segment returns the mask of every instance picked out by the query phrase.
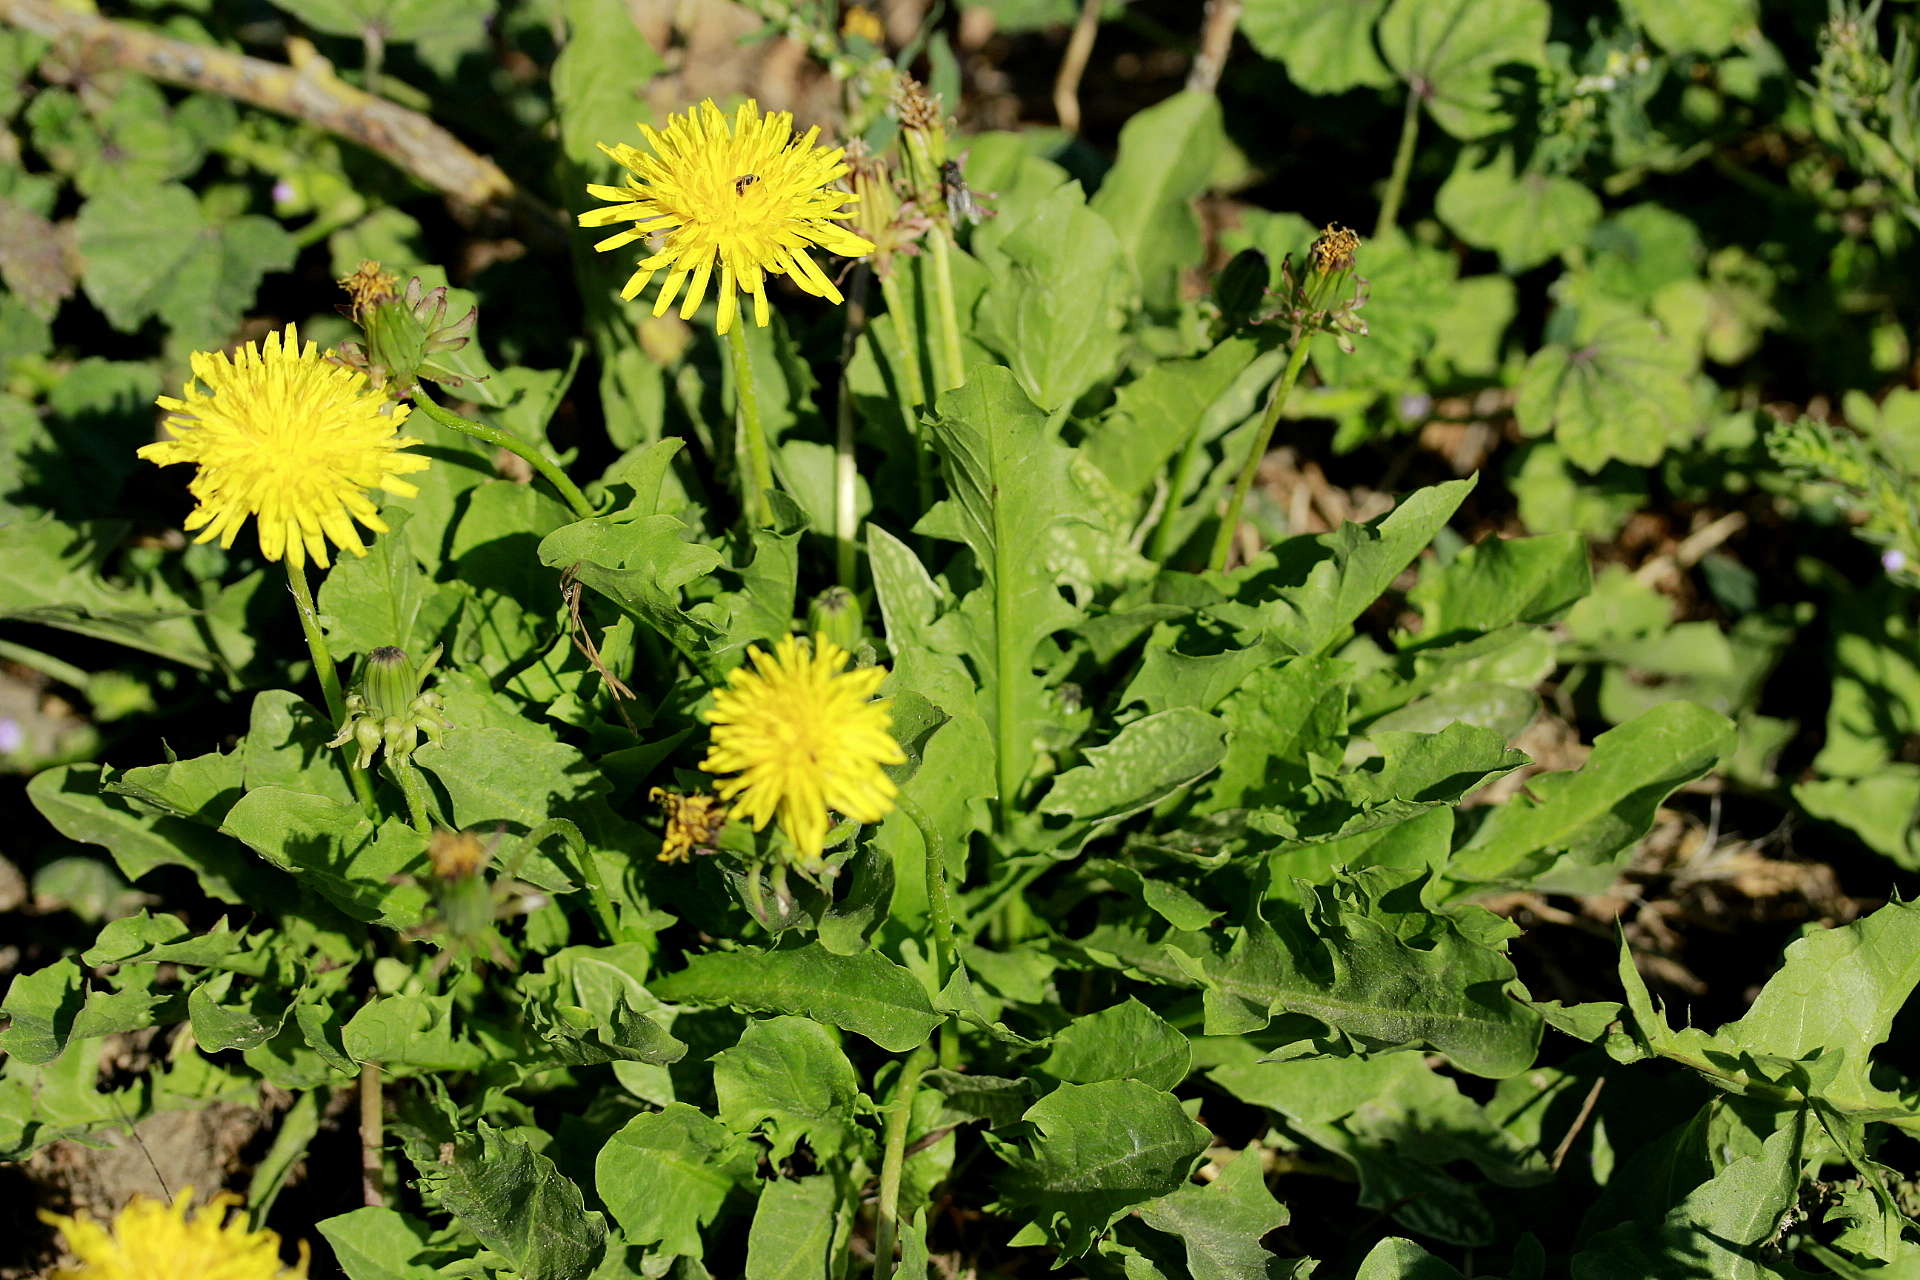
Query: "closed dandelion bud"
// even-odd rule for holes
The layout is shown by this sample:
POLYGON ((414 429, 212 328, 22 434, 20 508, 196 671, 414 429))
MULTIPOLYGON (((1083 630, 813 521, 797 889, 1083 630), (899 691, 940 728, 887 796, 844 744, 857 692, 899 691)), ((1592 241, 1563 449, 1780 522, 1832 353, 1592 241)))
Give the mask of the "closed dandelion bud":
POLYGON ((856 596, 844 587, 835 586, 827 589, 815 597, 809 606, 806 625, 810 632, 822 635, 834 643, 850 651, 857 649, 862 636, 862 620, 856 596))
POLYGON ((891 275, 895 255, 918 253, 918 241, 931 224, 925 216, 903 205, 894 184, 894 178, 885 158, 872 153, 857 139, 848 145, 849 182, 858 199, 853 209, 853 227, 874 246, 869 258, 874 272, 883 279, 891 275))
POLYGON ((328 745, 338 747, 353 741, 360 750, 354 767, 365 770, 371 766, 374 753, 384 746, 390 763, 406 763, 418 745, 422 732, 437 745, 442 731, 451 727, 439 695, 421 688, 443 651, 438 645, 417 668, 403 649, 385 645, 369 652, 359 691, 347 698, 348 719, 328 745))

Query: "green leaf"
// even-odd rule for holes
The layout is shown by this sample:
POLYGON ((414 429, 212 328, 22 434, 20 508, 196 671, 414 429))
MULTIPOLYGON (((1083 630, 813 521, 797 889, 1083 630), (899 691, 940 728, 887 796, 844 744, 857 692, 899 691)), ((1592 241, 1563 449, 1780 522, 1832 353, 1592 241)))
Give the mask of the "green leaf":
POLYGON ((1402 649, 1454 642, 1470 635, 1495 631, 1514 623, 1545 624, 1556 620, 1591 590, 1592 576, 1585 541, 1575 533, 1528 538, 1490 538, 1463 550, 1443 568, 1427 570, 1407 599, 1422 612, 1423 626, 1412 644, 1402 643, 1402 649))
POLYGON ((859 1091, 857 1077, 831 1032, 809 1018, 787 1016, 749 1021, 737 1045, 712 1057, 718 1117, 738 1134, 750 1134, 764 1124, 774 1162, 784 1161, 804 1139, 818 1160, 833 1159, 852 1134, 855 1104, 859 1091))
POLYGON ((1188 1273, 1192 1280, 1268 1280, 1278 1259, 1261 1245, 1262 1236, 1287 1224, 1290 1216, 1266 1187, 1260 1147, 1256 1143, 1228 1162, 1212 1182, 1203 1186, 1189 1183, 1138 1210, 1142 1222, 1150 1228, 1181 1237, 1185 1245, 1188 1273))
POLYGON ((1063 535, 1063 526, 1079 514, 1078 488, 1070 472, 1070 451, 1049 432, 1046 419, 1003 367, 974 368, 967 385, 942 395, 929 432, 945 466, 954 497, 932 513, 945 516, 973 552, 985 584, 967 618, 972 627, 986 719, 995 741, 1000 804, 1013 804, 1032 765, 1035 727, 1044 711, 1044 687, 1033 669, 1036 647, 1044 637, 1071 624, 1075 614, 1060 595, 1048 553, 1063 535))
POLYGON ((1503 149, 1484 167, 1457 166, 1437 193, 1434 210, 1466 243, 1499 252, 1503 271, 1517 275, 1585 243, 1602 213, 1599 197, 1575 180, 1530 170, 1516 176, 1511 152, 1503 149))
POLYGON ((1171 311, 1179 301, 1181 273, 1204 257, 1201 227, 1191 202, 1206 192, 1226 140, 1219 98, 1214 93, 1191 90, 1177 94, 1131 116, 1121 130, 1116 160, 1089 205, 1110 224, 1139 280, 1144 304, 1156 311, 1171 311))
POLYGON ((1246 371, 1258 350, 1250 340, 1235 338, 1222 342, 1202 357, 1155 361, 1137 378, 1118 389, 1112 410, 1088 432, 1083 443, 1085 454, 1119 492, 1129 495, 1151 496, 1156 481, 1195 433, 1201 431, 1214 407, 1246 371))
POLYGON ((390 928, 410 928, 421 923, 427 908, 427 893, 409 878, 425 867, 425 838, 400 821, 390 819, 377 828, 354 804, 266 785, 249 792, 227 814, 220 831, 241 841, 270 863, 305 880, 352 918, 390 928), (394 883, 397 876, 409 876, 408 883, 394 883))
POLYGON ((326 619, 329 644, 335 655, 363 654, 385 645, 403 649, 418 663, 458 608, 459 596, 431 582, 411 552, 409 542, 402 532, 410 517, 406 508, 396 505, 383 514, 391 532, 374 539, 366 557, 343 557, 325 577, 316 604, 326 619))
POLYGON ((1451 1265, 1429 1253, 1413 1241, 1398 1237, 1387 1237, 1370 1249, 1354 1280, 1461 1280, 1461 1273, 1451 1265))
POLYGON ((234 974, 222 973, 196 987, 188 994, 187 1006, 195 1040, 207 1053, 229 1049, 252 1049, 267 1042, 279 1033, 294 1005, 287 992, 266 983, 249 983, 235 1004, 221 1003, 233 987, 234 974))
POLYGON ((1251 633, 1267 633, 1297 654, 1320 655, 1346 636, 1353 621, 1376 600, 1443 527, 1476 483, 1470 478, 1427 487, 1405 497, 1392 513, 1364 525, 1348 523, 1327 534, 1297 536, 1286 540, 1229 577, 1236 584, 1235 601, 1215 611, 1251 633))
POLYGON ((754 1011, 799 1014, 860 1034, 890 1052, 903 1053, 924 1043, 940 1020, 919 983, 906 971, 872 950, 847 956, 833 955, 815 943, 795 949, 770 952, 747 948, 729 952, 708 952, 693 957, 685 969, 650 982, 652 991, 662 1000, 701 1004, 725 1004, 754 1011))
POLYGON ((374 998, 366 1003, 340 1028, 341 1046, 353 1062, 377 1064, 392 1074, 424 1075, 442 1071, 470 1070, 483 1064, 488 1056, 485 1049, 461 1039, 454 1028, 452 997, 405 994, 374 998))
POLYGON ((1593 473, 1612 459, 1643 466, 1653 465, 1673 445, 1688 437, 1700 421, 1689 378, 1690 366, 1686 352, 1664 335, 1656 323, 1619 306, 1591 303, 1580 308, 1567 341, 1542 347, 1530 358, 1516 390, 1515 416, 1523 432, 1533 437, 1551 433, 1571 463, 1593 473))
POLYGON ((1339 4, 1327 4, 1319 0, 1247 0, 1240 25, 1249 43, 1264 56, 1284 64, 1289 79, 1304 92, 1321 97, 1361 87, 1379 88, 1392 83, 1392 77, 1374 49, 1373 28, 1387 0, 1352 0, 1339 4))
POLYGON ((206 893, 228 903, 266 903, 285 892, 286 883, 252 859, 236 841, 203 825, 101 790, 107 774, 96 765, 67 765, 37 773, 27 784, 27 797, 54 828, 69 839, 106 848, 123 875, 132 882, 159 866, 181 866, 193 871, 206 893))
POLYGON ((1064 1084, 1034 1104, 1021 1116, 1030 1133, 1023 1146, 989 1133, 983 1137, 1011 1168, 1000 1184, 1003 1201, 1027 1208, 1056 1241, 1067 1259, 1085 1254, 1097 1236, 1132 1207, 1171 1193, 1184 1183, 1193 1163, 1209 1141, 1208 1131, 1188 1118, 1172 1095, 1134 1080, 1113 1080, 1087 1084, 1064 1084))
POLYGON ((361 38, 367 32, 375 32, 390 43, 412 42, 430 35, 445 35, 450 29, 474 39, 484 38, 484 22, 492 12, 488 0, 274 0, 274 4, 320 31, 333 35, 361 38))
POLYGON ((832 1247, 837 1222, 835 1179, 827 1174, 797 1179, 777 1179, 764 1183, 748 1235, 745 1280, 826 1280, 833 1262, 832 1247))
POLYGON ((125 526, 109 522, 67 523, 50 518, 0 523, 0 620, 30 622, 58 628, 153 654, 201 670, 213 670, 216 661, 203 634, 203 621, 190 603, 154 579, 133 586, 110 581, 102 566, 125 536, 125 526))
POLYGON ((1882 766, 1874 775, 1862 778, 1814 779, 1796 784, 1792 790, 1793 797, 1811 816, 1847 828, 1874 850, 1908 868, 1920 868, 1920 842, 1916 841, 1915 815, 1920 813, 1920 764, 1896 763, 1882 766))
POLYGON ((54 1060, 74 1041, 145 1029, 156 1022, 156 1010, 166 998, 148 990, 153 976, 147 969, 117 980, 120 990, 92 991, 79 965, 69 957, 29 973, 15 974, 0 1008, 12 1021, 0 1035, 0 1049, 21 1063, 36 1065, 54 1060))
POLYGON ((584 1280, 600 1261, 606 1242, 606 1227, 600 1214, 587 1212, 580 1188, 560 1173, 550 1158, 534 1150, 524 1139, 476 1121, 474 1134, 438 1146, 410 1140, 407 1150, 421 1177, 423 1189, 525 1280, 584 1280))
POLYGON ((1332 659, 1295 657, 1247 673, 1220 708, 1229 730, 1227 752, 1204 807, 1209 811, 1283 804, 1304 798, 1310 781, 1336 769, 1344 752, 1348 713, 1348 665, 1332 659))
MULTIPOLYGON (((539 561, 551 568, 575 571, 580 580, 662 635, 684 654, 699 658, 720 634, 720 627, 711 617, 688 610, 683 601, 686 586, 713 573, 724 561, 715 549, 685 540, 692 531, 676 515, 662 514, 627 520, 618 515, 579 521, 559 528, 540 540, 539 561)), ((708 668, 705 673, 715 677, 721 672, 708 668)))
POLYGON ((757 1148, 728 1131, 722 1124, 683 1102, 670 1102, 662 1111, 635 1116, 603 1145, 595 1161, 595 1188, 629 1243, 642 1246, 658 1245, 661 1254, 699 1259, 703 1253, 699 1230, 717 1217, 730 1192, 753 1179, 757 1148))
POLYGON ((1500 79, 1504 67, 1543 65, 1551 10, 1542 0, 1394 0, 1379 25, 1378 40, 1386 61, 1420 98, 1437 124, 1458 139, 1477 138, 1499 129, 1511 119, 1501 100, 1500 79))
POLYGON ((316 1226, 333 1251, 334 1259, 350 1280, 435 1280, 440 1274, 436 1268, 417 1259, 428 1252, 428 1226, 386 1207, 365 1207, 319 1221, 316 1226))
POLYGON ((1710 57, 1722 53, 1749 32, 1758 40, 1758 0, 1706 0, 1680 5, 1661 4, 1654 0, 1622 0, 1622 9, 1664 50, 1677 54, 1696 53, 1710 57))
POLYGON ((74 232, 86 293, 116 328, 129 332, 154 315, 195 344, 213 345, 251 302, 264 274, 291 267, 296 247, 292 237, 271 219, 249 214, 222 223, 210 218, 187 186, 168 183, 127 187, 88 201, 75 219, 74 232))
POLYGON ((1143 717, 1126 725, 1107 745, 1087 749, 1088 762, 1060 774, 1039 804, 1040 812, 1063 815, 1096 829, 1108 826, 1152 806, 1215 770, 1226 754, 1225 728, 1217 718, 1191 708, 1177 708, 1143 717))
POLYGON ((1598 736, 1586 764, 1577 771, 1538 775, 1528 780, 1528 790, 1497 807, 1450 863, 1446 874, 1458 883, 1516 882, 1555 892, 1600 892, 1613 882, 1618 862, 1651 827, 1658 807, 1676 788, 1707 773, 1734 744, 1734 725, 1724 717, 1686 701, 1656 705, 1633 721, 1598 736))
POLYGON ((657 53, 624 6, 604 0, 567 0, 562 9, 567 22, 567 39, 552 67, 552 88, 563 152, 574 165, 594 171, 612 168, 612 162, 603 158, 595 143, 635 142, 635 121, 646 114, 638 92, 662 67, 657 53))
POLYGON ((1191 1064, 1191 1049, 1186 1036, 1138 1001, 1130 998, 1105 1010, 1077 1018, 1055 1035, 1049 1056, 1040 1064, 1038 1071, 1059 1081, 1084 1084, 1107 1080, 1132 1079, 1156 1089, 1171 1091, 1185 1079, 1191 1064))
MULTIPOLYGON (((994 280, 977 306, 975 331, 980 341, 1004 360, 1032 401, 1050 412, 1073 402, 1114 369, 1121 344, 1120 327, 1131 295, 1125 249, 1107 220, 1087 207, 1078 183, 1068 182, 1041 201, 1027 217, 998 235, 993 251, 977 246, 994 280)), ((948 415, 947 400, 965 390, 940 397, 941 415, 948 415)), ((978 382, 979 369, 969 373, 978 382)))
POLYGON ((1499 1079, 1531 1065, 1541 1033, 1541 1016, 1510 993, 1516 974, 1505 954, 1461 929, 1453 918, 1424 912, 1410 918, 1379 905, 1392 885, 1406 882, 1409 873, 1373 868, 1327 887, 1301 886, 1306 909, 1267 903, 1271 924, 1256 912, 1250 924, 1211 935, 1192 935, 1190 945, 1204 951, 1170 950, 1170 958, 1206 987, 1206 1034, 1244 1034, 1264 1028, 1272 1017, 1283 1013, 1308 1015, 1369 1049, 1424 1046, 1448 1055, 1462 1070, 1499 1079))
POLYGON ((494 727, 467 727, 458 723, 444 734, 441 745, 423 744, 413 755, 414 764, 440 781, 451 803, 454 826, 471 830, 489 823, 505 822, 527 831, 553 818, 566 816, 583 803, 610 790, 609 782, 576 747, 530 737, 526 732, 494 727))

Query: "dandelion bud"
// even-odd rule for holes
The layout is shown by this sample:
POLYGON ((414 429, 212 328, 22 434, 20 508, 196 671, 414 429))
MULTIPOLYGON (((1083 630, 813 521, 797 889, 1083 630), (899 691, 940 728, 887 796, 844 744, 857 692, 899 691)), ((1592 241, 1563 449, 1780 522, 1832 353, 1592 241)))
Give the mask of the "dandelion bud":
POLYGON ((806 625, 810 632, 823 635, 836 644, 850 651, 857 649, 862 635, 862 618, 856 597, 844 587, 836 586, 827 589, 815 597, 809 606, 806 625))
POLYGON ((383 646, 369 652, 360 689, 347 698, 348 719, 328 745, 338 747, 353 741, 360 749, 354 768, 370 769, 374 754, 384 745, 390 764, 407 763, 418 744, 421 733, 438 745, 442 731, 453 726, 444 714, 440 695, 421 688, 443 651, 438 645, 417 668, 402 648, 383 646))
POLYGON ((920 83, 908 75, 902 75, 895 93, 894 108, 900 121, 907 181, 918 207, 937 222, 945 224, 949 217, 942 174, 949 157, 944 118, 937 95, 930 95, 920 83))

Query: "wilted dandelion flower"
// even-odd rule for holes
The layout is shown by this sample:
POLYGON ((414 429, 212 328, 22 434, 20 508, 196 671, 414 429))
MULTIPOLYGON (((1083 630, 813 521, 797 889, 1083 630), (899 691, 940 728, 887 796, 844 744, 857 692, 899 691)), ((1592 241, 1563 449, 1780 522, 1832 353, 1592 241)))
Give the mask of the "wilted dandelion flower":
POLYGON ((662 808, 666 821, 658 860, 667 862, 688 861, 696 850, 710 850, 726 822, 726 814, 716 796, 705 793, 683 795, 661 787, 653 787, 647 797, 662 808))
POLYGON ((198 468, 188 487, 198 503, 184 527, 230 548, 247 517, 256 517, 262 555, 303 567, 308 557, 323 567, 328 564, 328 540, 358 556, 367 553, 354 521, 379 534, 388 531, 366 491, 376 488, 408 498, 418 489, 398 477, 427 468, 429 459, 403 451, 421 441, 398 434, 409 410, 368 387, 365 374, 326 362, 311 341, 301 348, 294 324, 260 344, 248 343, 234 354, 195 352, 182 400, 162 395, 156 403, 170 411, 164 425, 170 438, 140 448, 137 455, 160 465, 187 462, 198 468))
POLYGON ((740 293, 753 297, 755 323, 768 324, 767 274, 785 274, 804 290, 838 304, 842 295, 808 253, 815 247, 850 258, 872 252, 873 244, 837 223, 850 217, 855 195, 832 185, 848 171, 842 149, 817 146, 818 126, 796 140, 791 113, 761 114, 754 100, 743 104, 730 121, 710 99, 683 116, 671 116, 664 132, 640 126, 652 155, 626 144, 599 146, 631 175, 622 186, 588 185, 589 194, 616 203, 580 214, 580 225, 594 228, 628 221, 635 224, 595 244, 597 250, 610 251, 650 236, 660 236, 655 251, 642 258, 620 294, 633 299, 661 270, 668 273, 652 312, 662 316, 684 290, 679 316, 689 318, 704 300, 714 269, 719 269, 717 331, 728 334, 736 317, 740 293))
POLYGON ((872 698, 888 672, 878 666, 847 672, 848 651, 817 634, 810 650, 796 637, 781 638, 771 656, 757 647, 748 650, 748 662, 730 673, 728 687, 715 691, 713 708, 704 715, 713 728, 710 750, 700 767, 711 774, 734 774, 717 782, 720 798, 733 804, 729 814, 760 830, 776 819, 805 864, 819 861, 833 810, 862 823, 879 822, 894 806, 895 786, 881 766, 905 762, 905 754, 891 735, 888 700, 872 698))
POLYGON ((307 1248, 302 1244, 300 1261, 291 1268, 283 1266, 279 1256, 280 1236, 269 1230, 249 1231, 242 1216, 228 1220, 229 1212, 241 1204, 239 1196, 221 1193, 196 1211, 190 1208, 192 1188, 186 1188, 171 1203, 136 1196, 106 1226, 87 1217, 42 1213, 42 1219, 57 1229, 76 1262, 53 1272, 50 1280, 297 1280, 307 1275, 307 1248))

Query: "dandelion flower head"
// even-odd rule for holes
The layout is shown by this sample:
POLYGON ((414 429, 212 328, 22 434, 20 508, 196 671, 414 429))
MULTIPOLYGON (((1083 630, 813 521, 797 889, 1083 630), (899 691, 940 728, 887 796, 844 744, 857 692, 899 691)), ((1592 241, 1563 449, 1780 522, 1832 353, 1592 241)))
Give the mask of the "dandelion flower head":
POLYGON ((658 786, 649 790, 649 798, 662 808, 666 821, 658 860, 666 862, 688 861, 695 851, 710 851, 728 818, 717 797, 706 793, 683 795, 658 786))
POLYGON ((367 553, 354 521, 379 534, 388 531, 366 491, 377 488, 400 497, 414 497, 418 488, 399 477, 427 468, 429 459, 403 451, 421 441, 397 433, 409 411, 368 386, 365 373, 328 363, 310 341, 301 347, 295 327, 289 323, 284 333, 270 333, 263 344, 248 343, 233 354, 195 352, 182 398, 159 397, 157 403, 170 412, 163 425, 169 438, 139 448, 139 456, 160 465, 187 462, 198 468, 188 487, 198 504, 184 524, 202 543, 217 538, 229 548, 248 518, 255 517, 262 555, 301 567, 309 557, 324 568, 328 563, 328 541, 361 557, 367 553))
POLYGON ((704 716, 713 727, 710 748, 700 768, 721 778, 716 787, 723 801, 731 802, 730 816, 761 830, 775 819, 805 864, 819 861, 833 810, 861 823, 878 822, 892 810, 897 789, 881 766, 905 762, 905 754, 890 732, 889 701, 872 697, 888 673, 877 666, 846 672, 849 652, 818 634, 809 648, 792 635, 779 640, 771 656, 757 647, 749 649, 748 662, 730 673, 727 687, 714 692, 714 706, 704 716))
POLYGON ((192 1188, 185 1188, 170 1203, 146 1197, 135 1197, 106 1225, 84 1216, 41 1214, 43 1220, 57 1229, 74 1261, 52 1272, 51 1280, 305 1280, 308 1265, 307 1250, 303 1243, 299 1262, 289 1269, 280 1262, 280 1236, 269 1230, 248 1230, 243 1216, 228 1219, 241 1200, 233 1194, 221 1194, 196 1211, 191 1208, 192 1188))
POLYGON ((716 331, 726 335, 736 319, 741 293, 753 297, 755 324, 768 324, 767 275, 784 274, 803 290, 838 304, 843 296, 809 254, 814 247, 849 258, 868 254, 875 246, 838 222, 848 219, 857 196, 833 185, 848 172, 843 149, 818 146, 818 126, 795 139, 791 113, 762 114, 750 99, 730 119, 709 99, 682 116, 671 116, 663 132, 640 126, 651 155, 627 144, 599 146, 629 174, 622 186, 588 185, 589 194, 614 203, 579 215, 584 227, 634 224, 595 244, 596 250, 611 251, 647 237, 659 237, 620 292, 623 298, 635 298, 659 272, 667 272, 652 312, 659 317, 681 297, 680 318, 689 318, 704 300, 715 270, 719 270, 716 331))

